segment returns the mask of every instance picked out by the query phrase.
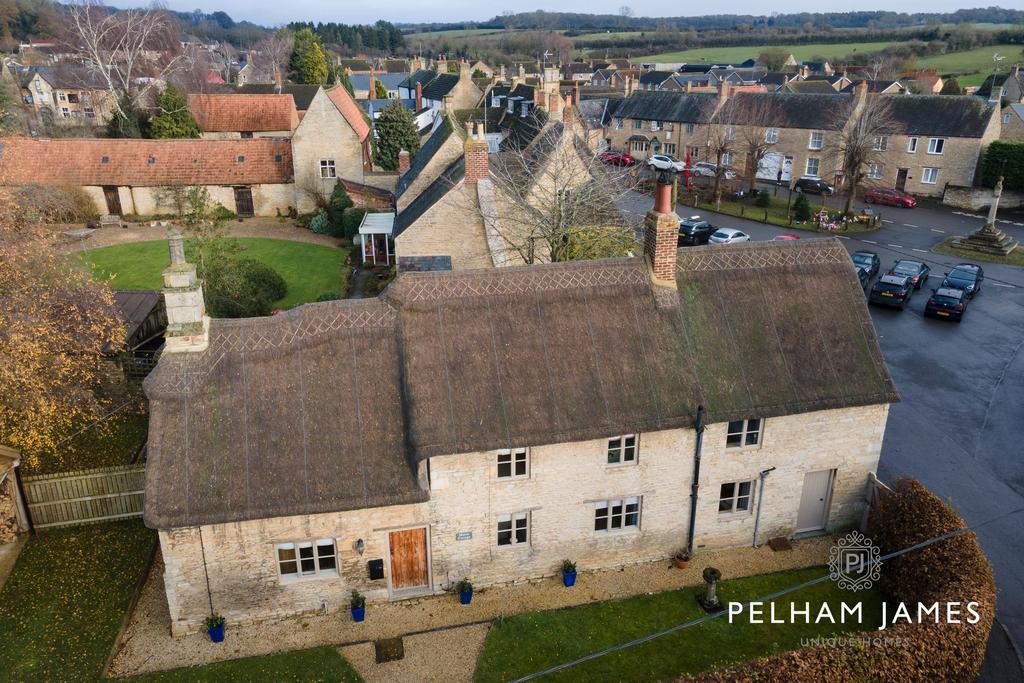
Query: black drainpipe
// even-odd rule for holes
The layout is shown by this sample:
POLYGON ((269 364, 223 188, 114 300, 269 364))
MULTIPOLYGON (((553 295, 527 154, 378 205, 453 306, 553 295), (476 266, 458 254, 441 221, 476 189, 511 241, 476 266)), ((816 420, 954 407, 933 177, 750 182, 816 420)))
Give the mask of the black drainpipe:
POLYGON ((698 405, 695 424, 696 439, 695 446, 693 482, 691 488, 691 496, 690 515, 686 550, 692 555, 694 551, 694 542, 700 471, 704 425, 704 419, 705 411, 703 405, 698 405))

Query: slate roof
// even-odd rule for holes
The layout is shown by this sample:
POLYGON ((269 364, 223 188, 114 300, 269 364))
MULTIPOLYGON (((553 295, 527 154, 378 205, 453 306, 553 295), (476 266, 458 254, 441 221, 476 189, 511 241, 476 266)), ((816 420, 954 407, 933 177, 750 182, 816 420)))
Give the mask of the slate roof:
POLYGON ((890 103, 892 116, 906 135, 926 135, 950 137, 981 138, 993 115, 999 108, 999 104, 991 104, 981 98, 974 96, 924 94, 918 95, 905 94, 897 96, 885 96, 890 103))
POLYGON ((438 101, 451 92, 459 81, 459 74, 440 74, 426 84, 423 88, 423 97, 427 99, 438 101))
MULTIPOLYGON (((404 74, 400 73, 388 74, 390 73, 379 73, 374 75, 375 80, 379 81, 385 86, 386 90, 393 91, 398 89, 400 83, 408 77, 404 74)), ((370 74, 351 74, 349 78, 354 90, 369 90, 370 74)))
MULTIPOLYGON (((902 89, 901 85, 898 81, 892 80, 884 80, 863 79, 852 82, 841 90, 847 92, 854 93, 860 83, 865 83, 867 88, 867 92, 872 93, 881 93, 894 86, 898 86, 898 90, 902 89)), ((889 94, 899 94, 897 91, 889 94)))
POLYGON ((410 74, 407 78, 400 82, 399 87, 409 88, 414 90, 418 82, 425 86, 427 83, 437 77, 437 72, 430 69, 421 69, 410 74))
POLYGON ((674 72, 670 71, 663 71, 653 70, 651 71, 642 72, 639 78, 639 84, 642 86, 653 86, 660 85, 672 77, 674 72))
POLYGON ((363 111, 348 92, 344 86, 338 85, 327 91, 327 95, 337 107, 343 116, 356 133, 360 141, 366 140, 370 131, 370 125, 363 111))
POLYGON ((753 113, 759 117, 763 112, 763 108, 743 106, 744 101, 752 101, 756 98, 764 98, 771 104, 767 111, 773 115, 772 120, 758 121, 755 125, 765 125, 778 128, 792 128, 814 130, 833 128, 838 120, 847 118, 853 103, 853 96, 836 93, 826 84, 832 94, 802 93, 775 93, 741 92, 735 93, 730 99, 731 103, 721 110, 722 121, 739 125, 751 125, 745 117, 753 113))
POLYGON ((0 143, 0 162, 3 172, 0 182, 13 185, 25 184, 103 186, 223 185, 281 184, 290 182, 293 176, 291 146, 288 140, 264 138, 222 140, 178 139, 169 140, 68 138, 47 140, 22 138, 4 138, 0 143))
POLYGON ((463 180, 465 172, 465 156, 460 156, 449 165, 449 166, 400 213, 395 218, 393 237, 397 238, 400 234, 417 220, 430 208, 450 191, 456 185, 463 180))
POLYGON ((822 80, 814 80, 807 79, 803 80, 793 80, 788 83, 783 90, 788 90, 793 93, 812 94, 835 94, 838 92, 829 82, 822 80))
POLYGON ((204 132, 230 132, 251 131, 256 132, 279 131, 293 131, 298 124, 299 120, 293 97, 289 94, 270 94, 266 95, 246 94, 188 94, 188 106, 194 118, 204 132))
POLYGON ((454 131, 451 121, 446 115, 440 124, 434 131, 411 160, 409 169, 399 177, 395 191, 395 201, 399 199, 412 184, 433 157, 454 131))
POLYGON ((1020 100, 1024 95, 1024 74, 1019 71, 1015 74, 1006 73, 989 75, 974 95, 987 98, 991 96, 993 87, 1004 87, 1004 92, 1003 97, 1013 101, 1020 100))
POLYGON ((819 410, 886 403, 899 400, 880 351, 854 268, 838 239, 681 249, 677 289, 654 292, 643 258, 617 259, 450 272, 401 273, 380 298, 309 304, 275 317, 213 321, 206 352, 165 354, 145 383, 151 412, 144 515, 147 525, 160 529, 411 503, 429 498, 414 476, 417 463, 434 456, 603 438, 618 434, 692 427, 697 405, 705 405, 711 423, 754 416, 765 418, 819 410))
POLYGON ((106 90, 106 85, 98 75, 83 66, 71 64, 64 64, 56 66, 32 66, 22 70, 20 74, 20 87, 27 87, 31 81, 37 74, 54 89, 71 90, 106 90))
POLYGON ((669 91, 655 91, 651 92, 636 92, 624 100, 616 112, 616 117, 634 119, 689 123, 707 123, 712 115, 717 102, 717 96, 713 94, 687 94, 669 91))
POLYGON ((161 293, 153 290, 133 290, 119 289, 113 291, 114 303, 121 317, 125 322, 125 335, 127 340, 131 341, 142 325, 161 304, 161 293))
POLYGON ((576 105, 576 111, 585 127, 589 129, 597 129, 602 128, 608 124, 625 98, 618 97, 616 98, 608 98, 586 99, 576 105))
MULTIPOLYGON (((292 95, 295 103, 295 108, 299 111, 306 111, 321 86, 316 85, 283 83, 279 92, 292 95)), ((246 84, 236 88, 240 94, 277 94, 277 88, 276 84, 246 84)))

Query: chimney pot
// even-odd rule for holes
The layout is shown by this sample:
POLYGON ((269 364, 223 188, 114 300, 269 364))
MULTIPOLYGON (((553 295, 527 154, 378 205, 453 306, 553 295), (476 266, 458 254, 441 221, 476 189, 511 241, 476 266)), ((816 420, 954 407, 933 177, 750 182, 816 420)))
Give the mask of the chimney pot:
POLYGON ((399 175, 401 175, 408 171, 410 166, 410 154, 406 149, 401 149, 398 154, 398 169, 399 175))
POLYGON ((644 223, 644 252, 656 284, 664 286, 675 287, 675 275, 677 255, 678 228, 680 219, 671 206, 672 186, 667 181, 667 173, 661 173, 658 178, 655 194, 655 202, 653 208, 647 213, 644 223))

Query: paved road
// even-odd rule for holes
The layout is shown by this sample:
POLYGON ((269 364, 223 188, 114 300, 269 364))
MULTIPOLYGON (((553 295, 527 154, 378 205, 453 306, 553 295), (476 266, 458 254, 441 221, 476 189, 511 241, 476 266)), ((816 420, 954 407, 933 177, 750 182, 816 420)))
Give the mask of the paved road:
MULTIPOLYGON (((925 291, 915 294, 905 311, 870 308, 882 348, 902 399, 890 412, 879 469, 883 481, 911 475, 950 502, 972 527, 978 525, 978 539, 994 567, 999 591, 997 615, 1017 644, 1024 644, 1024 512, 990 521, 1015 510, 1024 510, 1024 268, 985 264, 986 281, 961 324, 923 318, 925 291)), ((929 285, 935 287, 944 272, 961 259, 932 254, 930 248, 949 235, 965 233, 983 225, 982 218, 954 213, 946 208, 923 206, 910 210, 882 207, 883 227, 876 232, 841 236, 850 251, 868 249, 879 253, 884 269, 897 258, 913 258, 927 262, 935 275, 929 285)), ((787 231, 810 235, 705 211, 699 212, 713 224, 741 229, 759 241, 787 231)), ((651 206, 651 197, 635 194, 623 201, 629 212, 644 212, 651 206)), ((1000 227, 1024 243, 1024 226, 1013 225, 1013 213, 1000 227)), ((1006 662, 1013 658, 1004 640, 992 639, 993 651, 999 646, 1006 662)), ((693 215, 693 209, 681 206, 680 215, 693 215)))

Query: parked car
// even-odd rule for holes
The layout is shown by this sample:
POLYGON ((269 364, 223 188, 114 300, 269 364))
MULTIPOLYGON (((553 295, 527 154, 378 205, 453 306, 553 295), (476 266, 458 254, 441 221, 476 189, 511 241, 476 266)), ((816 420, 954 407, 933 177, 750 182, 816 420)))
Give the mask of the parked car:
POLYGON ((872 189, 865 194, 865 202, 869 203, 875 203, 906 208, 914 208, 917 203, 916 198, 911 195, 892 189, 872 189))
POLYGON ((800 236, 795 234, 789 233, 774 236, 771 241, 788 241, 799 240, 800 236))
POLYGON ((679 226, 678 241, 678 246, 695 246, 707 244, 711 236, 717 229, 699 216, 692 216, 681 221, 679 226))
POLYGON ((960 322, 966 310, 968 299, 964 290, 950 287, 941 287, 934 290, 926 304, 924 312, 924 316, 947 318, 960 322))
POLYGON ((600 157, 603 162, 610 165, 625 166, 633 165, 635 163, 635 159, 628 153, 624 152, 617 152, 608 151, 601 153, 600 157))
POLYGON ((720 244, 730 244, 750 241, 750 237, 741 231, 736 229, 726 228, 718 228, 710 237, 709 243, 720 244))
POLYGON ((677 172, 682 172, 685 166, 684 162, 678 160, 670 156, 657 154, 647 158, 647 164, 652 167, 659 170, 665 170, 677 172))
POLYGON ((816 176, 802 176, 796 182, 794 186, 796 190, 810 193, 828 195, 833 194, 835 190, 834 186, 816 176))
POLYGON ((870 303, 893 306, 904 309, 912 294, 914 289, 909 277, 894 275, 882 275, 871 288, 868 299, 870 303))
MULTIPOLYGON (((695 175, 706 177, 714 177, 717 173, 717 165, 711 162, 697 162, 691 166, 691 172, 695 175)), ((732 180, 736 178, 736 174, 733 170, 726 169, 723 174, 724 179, 732 180)))
POLYGON ((962 263, 957 265, 950 271, 945 276, 940 286, 944 288, 950 287, 964 290, 968 299, 972 299, 980 291, 984 279, 983 270, 980 266, 968 263, 962 263))
POLYGON ((851 254, 851 259, 856 266, 866 268, 869 272, 869 277, 872 277, 880 271, 880 259, 877 253, 869 251, 858 251, 851 254))
POLYGON ((866 291, 868 285, 872 277, 868 268, 861 266, 856 266, 857 275, 862 289, 866 291))
POLYGON ((917 261, 902 259, 898 259, 894 264, 887 274, 905 276, 909 277, 915 289, 920 290, 922 286, 928 279, 930 275, 930 267, 926 264, 917 261))

